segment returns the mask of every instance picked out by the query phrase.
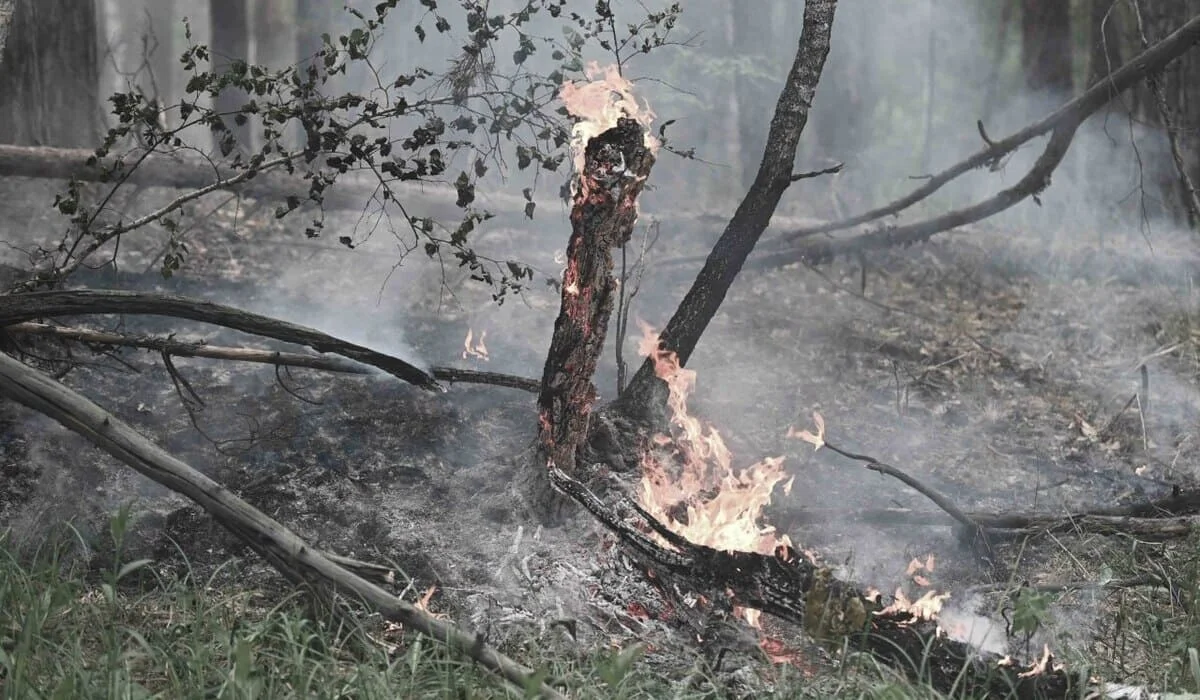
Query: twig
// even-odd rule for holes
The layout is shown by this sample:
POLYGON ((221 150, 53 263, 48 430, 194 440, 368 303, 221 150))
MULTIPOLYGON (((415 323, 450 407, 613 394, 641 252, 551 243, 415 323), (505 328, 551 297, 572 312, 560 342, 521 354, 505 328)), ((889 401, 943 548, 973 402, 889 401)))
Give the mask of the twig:
MULTIPOLYGON (((1102 590, 1125 589, 1146 586, 1156 586, 1171 589, 1170 585, 1166 583, 1158 575, 1149 574, 1125 579, 1116 579, 1105 581, 1079 581, 1058 583, 1036 584, 1024 584, 1021 588, 1047 593, 1059 593, 1075 590, 1102 590)), ((1006 582, 1001 583, 983 584, 967 587, 966 596, 976 593, 1007 591, 1014 588, 1013 584, 1006 582)))
POLYGON ((805 179, 809 179, 825 175, 836 174, 842 171, 845 165, 844 161, 824 169, 797 173, 792 174, 790 180, 794 182, 805 179))

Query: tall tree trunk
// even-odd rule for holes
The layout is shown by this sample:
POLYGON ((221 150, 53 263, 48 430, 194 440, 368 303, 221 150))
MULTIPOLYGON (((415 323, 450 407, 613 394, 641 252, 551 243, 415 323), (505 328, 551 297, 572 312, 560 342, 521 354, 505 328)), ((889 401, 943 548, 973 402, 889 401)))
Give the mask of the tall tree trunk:
POLYGON ((1118 13, 1112 0, 1091 0, 1089 12, 1089 39, 1091 51, 1089 58, 1088 81, 1089 86, 1106 77, 1118 67, 1122 65, 1121 39, 1118 30, 1118 13))
POLYGON ((1072 75, 1072 38, 1069 0, 1022 0, 1022 63, 1027 85, 1033 91, 1051 91, 1061 94, 1070 94, 1073 86, 1072 75))
MULTIPOLYGON (((210 11, 212 38, 211 46, 213 69, 217 72, 227 71, 234 62, 247 60, 250 54, 248 17, 246 0, 210 0, 210 11)), ((215 99, 214 108, 223 115, 225 126, 232 134, 239 148, 245 152, 251 149, 249 122, 245 120, 240 126, 233 115, 245 104, 246 94, 226 87, 215 99)), ((224 135, 214 133, 219 148, 224 135)))
POLYGON ((277 69, 294 63, 297 59, 296 29, 293 0, 256 0, 253 5, 253 61, 257 64, 264 64, 277 69))
MULTIPOLYGON (((762 159, 754 182, 707 259, 691 288, 659 337, 662 349, 675 352, 681 364, 686 364, 707 326, 717 312, 734 280, 767 226, 783 194, 791 184, 797 149, 830 48, 830 39, 837 2, 833 0, 806 0, 803 29, 794 61, 775 107, 762 159)), ((652 419, 658 403, 656 393, 662 382, 655 376, 654 361, 648 357, 616 404, 627 415, 652 419)))
POLYGON ((103 22, 101 48, 107 55, 101 66, 101 94, 105 96, 137 87, 164 105, 172 104, 175 100, 172 76, 178 69, 178 56, 174 46, 175 18, 175 0, 101 0, 103 22))
POLYGON ((0 63, 0 143, 86 147, 95 147, 99 137, 99 106, 97 98, 99 79, 97 43, 98 30, 95 6, 93 0, 17 0, 0 63))

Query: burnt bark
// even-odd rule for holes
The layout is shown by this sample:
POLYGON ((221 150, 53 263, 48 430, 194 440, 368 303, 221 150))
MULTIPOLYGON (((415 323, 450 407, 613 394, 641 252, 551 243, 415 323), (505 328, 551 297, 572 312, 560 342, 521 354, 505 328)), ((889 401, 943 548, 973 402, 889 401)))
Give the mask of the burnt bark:
POLYGON ((96 10, 93 0, 16 0, 0 62, 0 143, 81 147, 94 145, 99 136, 99 63, 97 47, 98 33, 96 10))
MULTIPOLYGON (((833 0, 808 0, 805 5, 803 29, 797 52, 777 104, 768 134, 766 148, 754 182, 710 254, 691 288, 660 336, 661 347, 676 353, 681 364, 686 364, 708 324, 716 313, 743 264, 765 230, 783 194, 791 183, 797 148, 830 47, 830 38, 837 2, 833 0)), ((619 410, 629 415, 643 415, 656 404, 653 394, 661 383, 655 376, 653 361, 647 360, 642 365, 617 403, 619 410)))
POLYGON ((79 290, 0 295, 0 327, 45 318, 98 314, 135 314, 165 316, 207 323, 278 340, 307 346, 319 352, 332 352, 356 361, 376 367, 403 380, 428 390, 440 390, 441 386, 428 372, 404 360, 348 342, 307 327, 214 303, 171 295, 134 292, 79 290))
POLYGON ((573 200, 571 215, 572 232, 567 249, 567 266, 562 279, 561 304, 545 365, 539 397, 539 471, 545 464, 574 474, 577 451, 587 437, 587 426, 597 394, 592 378, 603 347, 610 317, 618 292, 612 252, 629 240, 637 215, 637 200, 655 160, 646 145, 643 127, 633 120, 622 118, 617 126, 591 139, 586 146, 584 165, 573 200))
POLYGON ((1027 86, 1032 92, 1051 91, 1057 94, 1069 94, 1072 90, 1072 52, 1070 4, 1069 0, 1022 0, 1022 65, 1027 86))

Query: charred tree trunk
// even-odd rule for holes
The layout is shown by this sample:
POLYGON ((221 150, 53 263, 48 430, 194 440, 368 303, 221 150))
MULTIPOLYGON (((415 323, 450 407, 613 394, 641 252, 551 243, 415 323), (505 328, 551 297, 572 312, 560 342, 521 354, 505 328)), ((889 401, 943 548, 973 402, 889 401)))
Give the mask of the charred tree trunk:
MULTIPOLYGON (((91 0, 16 0, 0 61, 0 143, 78 147, 94 147, 99 135, 99 67, 97 47, 98 30, 95 6, 91 0)), ((5 9, 0 2, 0 15, 5 9)))
POLYGON ((4 52, 10 32, 15 6, 14 0, 0 0, 0 61, 5 56, 4 52))
MULTIPOLYGON (((634 120, 622 118, 617 126, 591 139, 586 146, 584 166, 573 199, 572 232, 567 249, 567 267, 563 275, 560 308, 545 365, 539 398, 539 428, 538 471, 549 465, 574 474, 577 452, 587 436, 588 422, 597 393, 592 378, 603 347, 610 316, 619 290, 614 273, 613 251, 628 241, 637 217, 637 200, 655 160, 646 145, 644 128, 634 120)), ((554 515, 544 504, 535 506, 542 516, 554 515)), ((538 491, 549 494, 545 483, 538 491)))
MULTIPOLYGON (((213 70, 219 74, 228 71, 238 64, 246 62, 250 54, 250 41, 246 0, 210 0, 210 18, 212 30, 211 50, 213 70)), ((214 108, 222 116, 225 132, 214 132, 215 146, 223 153, 227 153, 235 147, 245 152, 251 151, 252 145, 248 119, 240 111, 246 100, 245 93, 226 87, 215 97, 214 108)))
POLYGON ((1072 90, 1072 64, 1070 6, 1069 0, 1022 0, 1022 64, 1028 89, 1039 92, 1049 91, 1059 94, 1070 94, 1072 90))
MULTIPOLYGON (((778 101, 769 131, 764 154, 755 181, 715 246, 694 283, 660 337, 661 348, 677 353, 681 365, 686 364, 708 324, 716 313, 734 280, 768 224, 782 196, 793 180, 793 166, 800 137, 807 122, 810 108, 829 50, 836 0, 808 0, 805 6, 803 30, 796 56, 778 101)), ((656 404, 655 394, 661 383, 655 375, 653 361, 646 360, 618 402, 618 409, 627 415, 646 418, 656 404)))

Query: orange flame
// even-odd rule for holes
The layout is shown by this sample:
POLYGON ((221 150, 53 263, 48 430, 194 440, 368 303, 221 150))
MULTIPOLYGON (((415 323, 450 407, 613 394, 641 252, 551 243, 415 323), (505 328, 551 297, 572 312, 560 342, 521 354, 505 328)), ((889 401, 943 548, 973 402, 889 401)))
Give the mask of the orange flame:
POLYGON ((464 349, 462 355, 463 359, 475 358, 485 361, 490 361, 489 352, 484 342, 488 331, 482 331, 477 341, 473 340, 473 330, 469 328, 464 343, 464 349))
POLYGON ((936 619, 945 603, 950 597, 950 593, 939 594, 932 590, 927 592, 914 602, 909 599, 902 589, 897 589, 892 604, 877 612, 878 615, 893 615, 899 613, 908 613, 913 621, 931 621, 936 619))
MULTIPOLYGON (((565 82, 560 89, 559 96, 570 114, 579 119, 572 129, 571 145, 576 171, 583 172, 585 146, 590 139, 616 126, 620 117, 632 118, 647 128, 656 116, 645 104, 639 104, 633 93, 633 84, 621 75, 619 66, 611 65, 602 68, 594 61, 589 63, 585 71, 587 82, 565 82)), ((653 151, 657 151, 659 142, 647 130, 645 146, 653 151)))
POLYGON ((656 375, 668 384, 668 404, 671 414, 672 436, 658 436, 654 441, 656 447, 643 456, 643 475, 638 496, 644 508, 674 531, 692 542, 727 551, 745 551, 772 555, 780 545, 792 546, 787 537, 778 535, 773 527, 758 523, 763 509, 769 503, 775 486, 788 479, 780 458, 767 458, 745 470, 733 471, 731 454, 717 430, 688 412, 686 400, 695 387, 696 373, 680 366, 676 354, 659 348, 657 335, 646 324, 641 324, 643 331, 640 352, 654 359, 656 375), (679 513, 680 506, 686 510, 686 518, 679 513))

